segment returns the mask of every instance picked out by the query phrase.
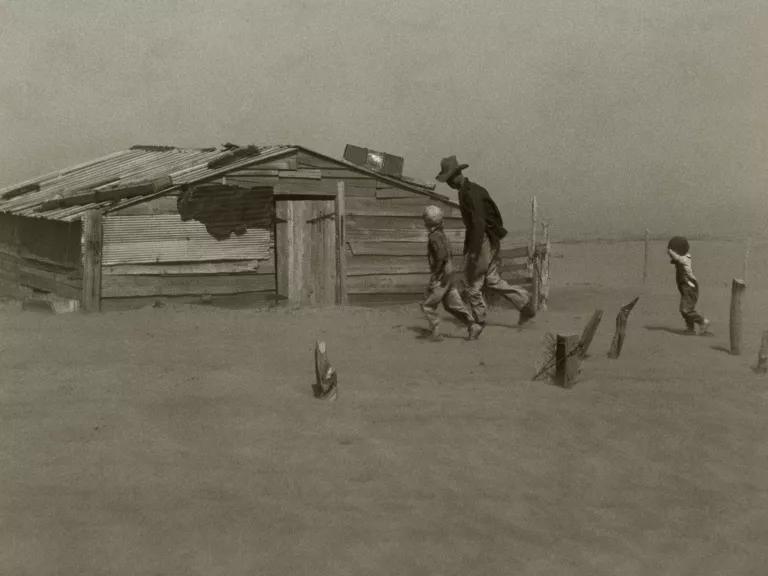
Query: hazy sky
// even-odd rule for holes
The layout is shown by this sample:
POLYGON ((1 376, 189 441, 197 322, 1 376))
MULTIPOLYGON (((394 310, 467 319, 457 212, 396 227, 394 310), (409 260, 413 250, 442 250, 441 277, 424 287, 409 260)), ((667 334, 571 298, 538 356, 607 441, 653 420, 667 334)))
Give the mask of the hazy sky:
POLYGON ((454 154, 471 165, 466 174, 488 188, 501 206, 510 228, 525 227, 532 193, 558 235, 613 235, 625 232, 733 233, 743 229, 762 232, 768 227, 768 13, 767 0, 486 0, 478 1, 164 0, 0 0, 0 185, 141 143, 204 146, 225 143, 296 143, 340 158, 346 142, 404 155, 406 174, 432 180, 443 156, 454 154))

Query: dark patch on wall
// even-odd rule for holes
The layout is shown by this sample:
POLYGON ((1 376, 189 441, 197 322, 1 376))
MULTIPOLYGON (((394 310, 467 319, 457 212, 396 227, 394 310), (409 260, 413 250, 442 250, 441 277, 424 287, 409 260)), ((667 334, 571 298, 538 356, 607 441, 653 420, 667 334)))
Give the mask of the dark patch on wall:
POLYGON ((207 184, 188 189, 180 193, 177 202, 178 211, 183 221, 196 220, 204 224, 209 234, 218 240, 225 240, 234 235, 243 236, 249 228, 271 229, 274 221, 273 196, 272 188, 253 188, 249 189, 215 184, 207 184))

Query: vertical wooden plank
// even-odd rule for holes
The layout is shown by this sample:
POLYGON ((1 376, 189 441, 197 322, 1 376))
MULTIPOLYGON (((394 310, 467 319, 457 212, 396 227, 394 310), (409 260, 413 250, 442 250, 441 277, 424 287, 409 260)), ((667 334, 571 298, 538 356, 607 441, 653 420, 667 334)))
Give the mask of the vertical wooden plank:
POLYGON ((536 247, 536 234, 537 212, 537 199, 534 195, 531 200, 531 237, 530 254, 534 255, 536 247))
POLYGON ((742 300, 746 285, 744 281, 740 279, 732 279, 732 289, 730 313, 730 354, 737 355, 741 354, 742 336, 742 300))
POLYGON ((336 240, 335 244, 336 258, 336 303, 342 305, 347 304, 346 269, 346 247, 345 184, 343 180, 337 183, 337 192, 335 200, 335 208, 336 240))
POLYGON ((571 388, 575 382, 576 377, 578 373, 579 361, 576 351, 580 338, 578 335, 562 335, 558 334, 556 337, 556 353, 555 384, 564 388, 571 388))
POLYGON ((305 244, 309 235, 305 233, 306 229, 308 216, 307 201, 291 201, 292 211, 294 248, 293 259, 291 269, 291 290, 292 296, 291 300, 292 304, 299 305, 307 301, 312 292, 312 285, 307 282, 305 271, 311 264, 305 261, 310 255, 307 250, 305 244))
POLYGON ((275 258, 276 270, 277 292, 279 297, 290 300, 291 293, 290 274, 292 265, 294 248, 293 237, 292 201, 275 201, 276 226, 275 237, 276 260, 275 258))
POLYGON ((323 223, 325 236, 323 266, 325 282, 324 299, 322 303, 332 305, 336 303, 336 282, 337 276, 336 235, 335 200, 326 200, 325 205, 324 212, 334 217, 326 218, 323 223))
POLYGON ((103 241, 102 213, 98 210, 90 210, 82 216, 81 243, 82 275, 82 286, 81 307, 85 312, 100 311, 101 301, 101 265, 103 241))
POLYGON ((535 311, 539 309, 541 301, 540 296, 541 272, 541 259, 538 251, 534 253, 533 258, 532 283, 531 298, 533 302, 535 311))
POLYGON ((551 246, 549 228, 549 222, 542 222, 542 230, 544 245, 544 253, 541 260, 540 283, 539 308, 543 310, 547 310, 550 288, 550 260, 551 246))

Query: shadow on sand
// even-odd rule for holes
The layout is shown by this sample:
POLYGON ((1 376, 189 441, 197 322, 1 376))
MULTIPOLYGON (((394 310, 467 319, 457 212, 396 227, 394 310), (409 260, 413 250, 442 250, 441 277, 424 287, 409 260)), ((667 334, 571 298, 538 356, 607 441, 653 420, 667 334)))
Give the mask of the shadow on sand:
POLYGON ((692 334, 683 329, 676 328, 672 328, 668 326, 656 325, 645 325, 644 328, 650 331, 662 331, 677 335, 684 336, 693 336, 696 334, 692 334))
POLYGON ((730 355, 731 354, 731 350, 727 347, 723 345, 714 345, 710 347, 711 349, 716 351, 723 352, 730 355))
MULTIPOLYGON (((431 333, 429 329, 422 326, 408 326, 407 329, 415 333, 416 333, 416 339, 423 340, 429 340, 431 333)), ((455 334, 445 333, 441 333, 441 336, 445 339, 458 339, 465 340, 467 336, 463 336, 455 334)))

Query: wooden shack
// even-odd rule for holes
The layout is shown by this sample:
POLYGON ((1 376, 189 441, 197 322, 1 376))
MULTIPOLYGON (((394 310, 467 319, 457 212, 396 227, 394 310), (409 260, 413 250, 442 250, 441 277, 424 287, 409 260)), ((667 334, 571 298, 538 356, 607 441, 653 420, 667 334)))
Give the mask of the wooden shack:
MULTIPOLYGON (((86 311, 140 305, 163 298, 199 300, 203 295, 215 301, 235 298, 255 302, 286 302, 294 305, 359 304, 419 299, 427 282, 426 235, 420 216, 426 204, 441 205, 445 214, 445 228, 457 255, 463 247, 463 228, 457 204, 424 183, 317 153, 300 146, 226 147, 193 149, 155 146, 138 146, 0 190, 0 282, 78 301, 86 311)), ((516 235, 505 249, 505 274, 535 289, 535 264, 540 271, 547 254, 542 245, 533 253, 525 235, 516 235)))

